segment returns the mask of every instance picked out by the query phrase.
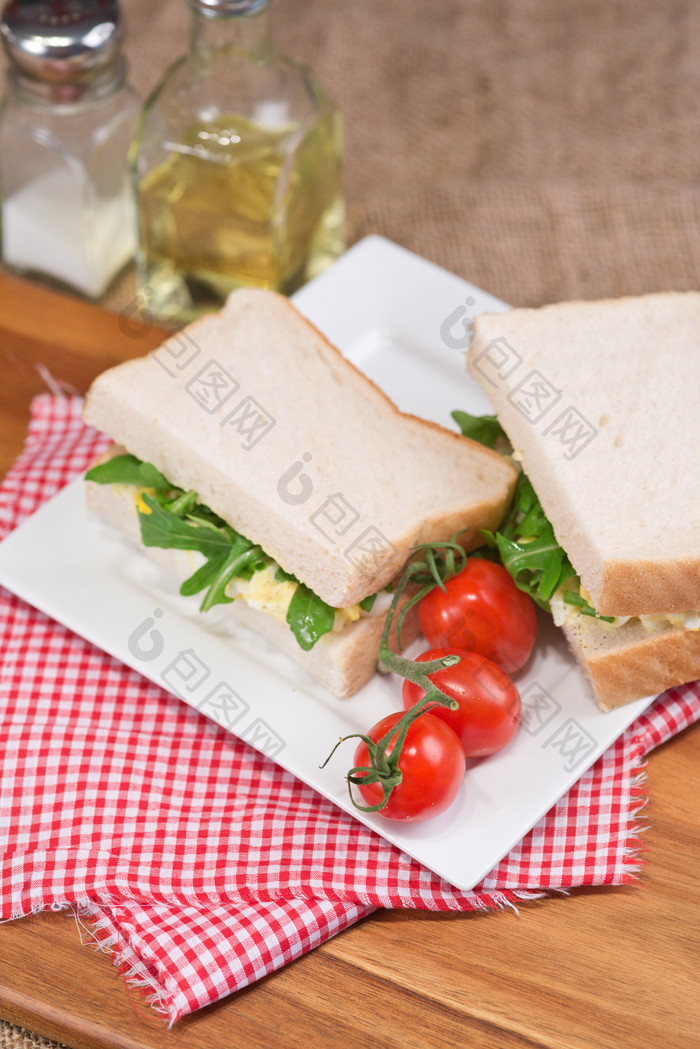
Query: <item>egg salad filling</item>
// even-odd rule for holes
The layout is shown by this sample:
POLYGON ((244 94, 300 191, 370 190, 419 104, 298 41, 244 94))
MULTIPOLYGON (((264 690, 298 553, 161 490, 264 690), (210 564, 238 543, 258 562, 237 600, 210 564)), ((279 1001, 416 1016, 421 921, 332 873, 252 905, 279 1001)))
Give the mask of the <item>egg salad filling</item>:
POLYGON ((291 574, 285 571, 257 545, 236 531, 208 507, 198 502, 197 493, 176 488, 152 465, 129 455, 116 455, 89 470, 85 480, 109 485, 132 504, 139 520, 141 539, 145 546, 182 551, 186 570, 192 572, 179 589, 182 595, 204 594, 199 609, 204 613, 217 604, 227 604, 239 599, 289 625, 302 649, 309 650, 324 634, 341 629, 370 611, 377 595, 370 595, 360 603, 347 608, 333 608, 291 574))
MULTIPOLYGON (((297 583, 277 577, 283 571, 274 562, 264 568, 257 571, 248 579, 236 577, 227 586, 226 593, 230 598, 242 600, 251 607, 265 612, 281 622, 285 622, 289 608, 297 588, 297 583)), ((350 607, 334 609, 333 631, 341 630, 349 623, 357 620, 362 616, 363 608, 358 604, 350 607)))
MULTIPOLYGON (((681 613, 670 613, 648 614, 636 616, 594 616, 609 629, 618 629, 629 622, 637 621, 649 632, 668 626, 675 626, 694 631, 700 630, 700 613, 695 610, 681 613)), ((560 627, 585 613, 568 601, 566 596, 577 589, 583 602, 591 608, 591 598, 589 593, 577 577, 573 577, 550 597, 550 607, 555 624, 560 627)))

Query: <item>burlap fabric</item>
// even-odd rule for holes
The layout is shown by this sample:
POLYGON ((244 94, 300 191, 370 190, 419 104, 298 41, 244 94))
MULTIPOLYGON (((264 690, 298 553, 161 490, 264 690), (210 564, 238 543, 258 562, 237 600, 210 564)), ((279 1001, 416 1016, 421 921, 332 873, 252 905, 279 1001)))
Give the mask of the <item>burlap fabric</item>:
MULTIPOLYGON (((346 177, 350 240, 376 230, 478 283, 514 304, 533 304, 564 297, 594 297, 700 284, 700 63, 700 3, 678 0, 431 0, 275 0, 273 19, 279 48, 311 64, 344 111, 347 149, 346 177)), ((186 47, 189 16, 184 0, 123 0, 128 19, 128 49, 132 83, 145 97, 170 61, 186 47)), ((112 291, 107 303, 117 309, 132 299, 129 278, 112 291)))
MULTIPOLYGON (((604 296, 700 286, 700 3, 689 0, 356 0, 277 0, 272 16, 280 49, 309 63, 344 111, 346 132, 346 187, 351 241, 369 232, 380 232, 516 304, 536 304, 563 298, 604 296)), ((188 13, 183 0, 122 0, 128 17, 131 81, 144 96, 187 42, 188 13)), ((0 1025, 0 1049, 46 1045, 7 1025, 0 1025)), ((117 309, 132 300, 133 290, 129 276, 112 292, 107 304, 117 309)))

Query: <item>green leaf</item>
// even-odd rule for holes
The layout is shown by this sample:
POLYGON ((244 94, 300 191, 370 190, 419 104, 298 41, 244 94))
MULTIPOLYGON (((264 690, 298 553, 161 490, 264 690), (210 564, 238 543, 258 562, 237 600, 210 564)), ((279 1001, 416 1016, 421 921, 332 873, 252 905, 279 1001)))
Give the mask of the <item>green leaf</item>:
MULTIPOLYGON (((138 511, 142 543, 148 547, 197 551, 207 559, 179 588, 183 597, 205 592, 199 611, 206 612, 215 605, 233 602, 226 592, 231 579, 238 577, 249 580, 254 574, 273 563, 260 547, 238 533, 207 506, 197 503, 197 493, 193 490, 185 492, 174 486, 151 464, 142 462, 133 455, 122 455, 113 458, 87 472, 86 479, 105 484, 126 484, 155 489, 155 497, 144 493, 143 501, 149 512, 138 511)), ((299 583, 295 576, 278 567, 275 576, 277 582, 291 581, 298 583, 287 614, 287 621, 304 651, 311 649, 318 639, 333 628, 336 612, 308 588, 299 583)))
POLYGON ((145 462, 141 462, 139 473, 141 478, 139 483, 145 487, 162 488, 175 488, 151 463, 145 462))
POLYGON ((606 622, 614 622, 615 617, 605 616, 598 616, 593 607, 582 596, 578 591, 566 591, 563 595, 564 602, 573 606, 577 607, 581 614, 600 619, 606 622))
MULTIPOLYGON (((520 472, 509 513, 496 534, 482 529, 481 534, 487 545, 470 556, 489 556, 497 547, 500 559, 519 589, 529 594, 536 603, 546 611, 550 611, 550 598, 568 581, 578 588, 578 578, 565 552, 557 541, 552 527, 528 477, 520 472)), ((566 592, 563 599, 568 603, 577 606, 583 614, 610 621, 610 617, 598 617, 594 609, 574 589, 566 592)), ((474 417, 457 411, 452 415, 468 435, 474 436, 474 417), (469 420, 468 425, 463 425, 463 419, 469 420)), ((490 426, 495 417, 487 416, 482 420, 490 426)))
POLYGON ((242 571, 259 558, 261 553, 261 548, 253 545, 242 536, 238 536, 238 540, 233 545, 227 557, 219 564, 217 573, 210 585, 200 607, 200 612, 205 612, 215 605, 230 603, 234 600, 226 594, 226 588, 234 577, 242 575, 242 571))
POLYGON ((227 554, 223 553, 209 559, 191 576, 182 583, 179 593, 185 596, 192 596, 213 585, 227 560, 227 554))
MULTIPOLYGON (((493 543, 488 542, 484 545, 470 552, 469 559, 482 559, 498 563, 501 561, 497 551, 497 545, 494 536, 493 543)), ((492 535, 486 532, 484 537, 492 535)))
POLYGON ((133 455, 125 454, 112 458, 88 471, 86 475, 86 480, 102 484, 131 484, 143 487, 164 488, 169 489, 173 487, 167 480, 152 464, 143 462, 133 455))
POLYGON ((158 500, 161 506, 170 512, 184 517, 195 511, 197 500, 197 492, 194 490, 189 490, 178 495, 173 500, 158 500))
POLYGON ((452 417, 460 428, 463 435, 494 450, 498 440, 508 441, 507 437, 496 416, 475 416, 463 411, 456 410, 451 413, 452 417))
POLYGON ((292 630, 301 648, 305 651, 310 650, 321 637, 333 629, 335 617, 335 610, 303 584, 299 583, 292 598, 287 612, 286 621, 292 630))
POLYGON ((359 606, 366 612, 370 612, 376 600, 377 594, 369 595, 365 598, 359 602, 359 606))
POLYGON ((296 576, 292 574, 287 572, 280 567, 278 567, 274 577, 276 582, 293 582, 298 583, 299 581, 296 576))
POLYGON ((542 529, 550 526, 530 481, 525 474, 520 473, 517 483, 512 503, 507 520, 501 527, 500 531, 512 538, 527 536, 537 537, 542 529))
POLYGON ((508 516, 496 534, 483 529, 481 533, 489 549, 497 548, 501 561, 520 589, 531 596, 536 603, 546 611, 550 611, 549 601, 553 594, 564 582, 575 574, 566 554, 555 538, 552 527, 527 476, 521 473, 518 480, 508 516))
POLYGON ((237 574, 240 578, 250 580, 256 572, 264 569, 269 566, 272 562, 268 556, 264 554, 261 548, 257 546, 259 553, 256 558, 252 559, 240 568, 237 574))
MULTIPOLYGON (((198 503, 186 513, 187 518, 194 523, 205 524, 215 528, 222 528, 228 531, 232 537, 238 534, 226 524, 222 517, 216 514, 208 507, 198 503)), ((172 504, 165 502, 161 504, 167 509, 171 509, 172 504)))
POLYGON ((508 517, 496 534, 482 530, 482 535, 489 547, 497 547, 502 562, 519 588, 530 595, 541 608, 550 611, 549 601, 556 590, 575 573, 563 549, 556 540, 552 526, 546 516, 529 479, 522 472, 519 477, 508 517))
POLYGON ((143 495, 143 501, 151 513, 138 512, 141 530, 141 537, 145 546, 199 551, 208 558, 217 554, 228 553, 232 541, 230 536, 223 530, 207 524, 195 524, 165 509, 151 495, 143 495))
POLYGON ((236 575, 249 579, 255 571, 269 563, 261 548, 227 526, 217 528, 208 519, 196 524, 197 518, 192 516, 185 519, 163 506, 151 496, 144 495, 143 500, 151 513, 139 512, 142 540, 145 546, 196 551, 204 555, 208 560, 181 585, 180 593, 189 596, 206 590, 200 609, 203 613, 215 605, 229 603, 233 600, 226 593, 226 587, 236 575))

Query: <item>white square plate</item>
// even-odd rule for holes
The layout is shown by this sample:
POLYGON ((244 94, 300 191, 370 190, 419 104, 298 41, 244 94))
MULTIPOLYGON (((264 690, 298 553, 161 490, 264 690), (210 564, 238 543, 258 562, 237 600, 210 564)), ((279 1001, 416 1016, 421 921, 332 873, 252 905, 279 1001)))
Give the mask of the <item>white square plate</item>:
MULTIPOLYGON (((160 569, 86 514, 82 478, 76 479, 0 544, 0 583, 80 635, 219 722, 458 888, 471 890, 652 701, 647 698, 606 714, 600 713, 560 631, 544 621, 533 658, 517 680, 523 702, 523 720, 514 740, 500 753, 469 768, 458 799, 448 812, 427 824, 400 824, 355 811, 349 800, 343 774, 352 763, 354 741, 345 745, 323 771, 319 767, 338 737, 369 729, 380 717, 401 707, 400 682, 377 676, 350 700, 337 700, 277 651, 243 628, 227 638, 214 609, 205 622, 197 611, 198 599, 183 599, 160 569)), ((403 409, 452 428, 451 411, 489 412, 488 400, 464 370, 468 317, 484 310, 505 311, 507 305, 438 267, 375 235, 353 246, 336 264, 294 296, 296 306, 403 409)))

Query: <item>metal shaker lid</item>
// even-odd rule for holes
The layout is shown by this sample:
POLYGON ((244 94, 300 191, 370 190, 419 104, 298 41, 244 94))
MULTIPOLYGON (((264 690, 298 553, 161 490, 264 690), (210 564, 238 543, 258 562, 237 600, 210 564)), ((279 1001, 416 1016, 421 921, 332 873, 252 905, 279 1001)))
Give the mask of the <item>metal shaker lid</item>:
POLYGON ((56 84, 87 80, 117 63, 120 58, 122 31, 121 11, 117 0, 10 0, 3 9, 0 30, 3 43, 10 59, 23 75, 32 80, 56 84))
POLYGON ((270 0, 187 0, 190 7, 201 14, 212 17, 224 17, 238 15, 254 15, 269 7, 270 0))

